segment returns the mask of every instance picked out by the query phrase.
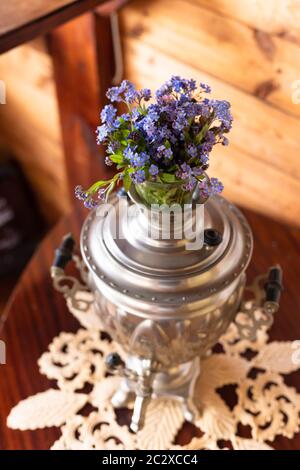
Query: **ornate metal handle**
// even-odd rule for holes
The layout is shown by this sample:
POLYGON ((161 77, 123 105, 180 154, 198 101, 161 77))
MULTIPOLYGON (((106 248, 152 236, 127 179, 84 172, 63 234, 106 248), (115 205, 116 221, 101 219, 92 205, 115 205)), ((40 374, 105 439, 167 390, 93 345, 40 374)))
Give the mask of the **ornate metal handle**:
POLYGON ((53 280, 53 285, 55 289, 63 294, 66 299, 75 309, 79 309, 82 311, 87 311, 91 303, 91 302, 79 297, 78 292, 88 292, 87 282, 88 284, 87 271, 83 261, 79 256, 74 254, 75 242, 73 235, 69 233, 63 237, 60 246, 55 251, 54 260, 51 267, 51 276, 53 280), (65 269, 67 265, 72 259, 79 271, 84 284, 83 284, 76 278, 65 273, 65 269))
POLYGON ((268 328, 272 325, 274 318, 274 313, 276 313, 279 308, 279 304, 282 290, 283 290, 282 279, 282 271, 281 266, 277 265, 270 268, 267 275, 258 276, 255 280, 252 286, 247 286, 244 292, 251 292, 254 298, 251 300, 244 300, 241 305, 241 307, 235 319, 235 322, 240 338, 255 341, 257 338, 257 333, 260 328, 264 327, 268 328))
POLYGON ((55 255, 54 260, 52 266, 54 268, 59 268, 64 270, 68 262, 72 260, 74 248, 75 246, 75 241, 71 233, 70 233, 66 235, 65 235, 62 240, 60 245, 55 251, 55 255))

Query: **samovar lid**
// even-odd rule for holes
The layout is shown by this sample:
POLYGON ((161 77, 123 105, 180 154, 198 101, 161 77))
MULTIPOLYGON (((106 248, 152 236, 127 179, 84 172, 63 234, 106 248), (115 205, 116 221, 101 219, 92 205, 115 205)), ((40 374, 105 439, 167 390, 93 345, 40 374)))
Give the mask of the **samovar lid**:
POLYGON ((251 257, 253 244, 251 230, 245 218, 239 210, 225 199, 219 196, 210 197, 204 207, 204 230, 214 229, 221 235, 221 242, 213 246, 204 245, 201 249, 186 249, 186 240, 161 240, 148 236, 138 214, 129 218, 127 208, 133 204, 126 198, 119 198, 114 194, 108 204, 91 212, 84 223, 81 236, 81 250, 86 263, 95 279, 122 295, 147 302, 177 305, 181 302, 195 302, 222 290, 236 279, 246 268, 251 257))

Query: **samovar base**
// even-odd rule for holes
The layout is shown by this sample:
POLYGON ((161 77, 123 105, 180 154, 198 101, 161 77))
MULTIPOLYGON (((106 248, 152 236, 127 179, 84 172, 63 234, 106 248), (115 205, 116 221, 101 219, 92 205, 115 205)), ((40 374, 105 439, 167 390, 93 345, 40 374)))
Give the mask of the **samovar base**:
POLYGON ((126 362, 126 370, 131 371, 134 378, 124 377, 118 390, 113 396, 111 400, 112 405, 116 408, 123 407, 131 403, 135 395, 134 410, 130 427, 135 433, 143 427, 147 405, 152 398, 167 397, 178 400, 181 404, 184 417, 187 422, 194 422, 197 418, 199 411, 193 400, 195 385, 200 372, 200 360, 198 357, 187 363, 171 368, 167 371, 159 372, 151 371, 149 361, 142 360, 131 355, 126 362))

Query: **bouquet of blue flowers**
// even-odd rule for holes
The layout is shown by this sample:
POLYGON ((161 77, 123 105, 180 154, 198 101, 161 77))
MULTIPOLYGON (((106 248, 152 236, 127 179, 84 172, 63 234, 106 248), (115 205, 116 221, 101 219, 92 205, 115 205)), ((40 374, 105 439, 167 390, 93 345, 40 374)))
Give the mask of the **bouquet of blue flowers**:
POLYGON ((180 192, 180 202, 184 201, 184 193, 190 193, 198 185, 207 196, 223 191, 223 184, 216 178, 207 178, 205 173, 209 166, 209 156, 215 144, 229 145, 226 135, 232 127, 232 116, 230 110, 230 103, 224 100, 209 99, 210 87, 202 82, 198 87, 195 80, 173 76, 156 91, 154 101, 149 89, 137 90, 131 82, 124 80, 119 87, 109 88, 107 96, 111 102, 124 102, 127 112, 119 116, 116 108, 111 104, 105 106, 101 113, 101 124, 97 130, 97 143, 106 145, 106 165, 116 165, 116 173, 111 179, 98 181, 86 190, 79 186, 75 188, 76 197, 84 201, 85 207, 92 208, 109 195, 117 183, 122 182, 127 192, 133 183, 139 193, 150 203, 173 202, 172 195, 176 195, 175 202, 178 202, 178 188, 180 192))

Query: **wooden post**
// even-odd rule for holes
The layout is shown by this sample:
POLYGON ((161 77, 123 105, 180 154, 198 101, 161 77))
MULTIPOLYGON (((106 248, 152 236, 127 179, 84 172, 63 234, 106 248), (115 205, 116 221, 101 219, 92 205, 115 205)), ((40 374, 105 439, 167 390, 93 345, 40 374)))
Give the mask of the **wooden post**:
POLYGON ((59 109, 61 121, 62 136, 65 154, 66 168, 70 197, 74 198, 74 187, 78 184, 87 189, 96 179, 102 179, 110 173, 105 165, 103 156, 104 152, 96 143, 96 129, 100 122, 99 113, 105 102, 105 91, 111 84, 113 69, 113 52, 109 40, 109 33, 110 21, 109 17, 103 17, 99 20, 98 15, 91 12, 69 22, 49 33, 49 47, 53 62, 59 109), (102 39, 104 47, 98 48, 97 41, 101 44, 102 39), (101 56, 97 55, 101 50, 101 56))

